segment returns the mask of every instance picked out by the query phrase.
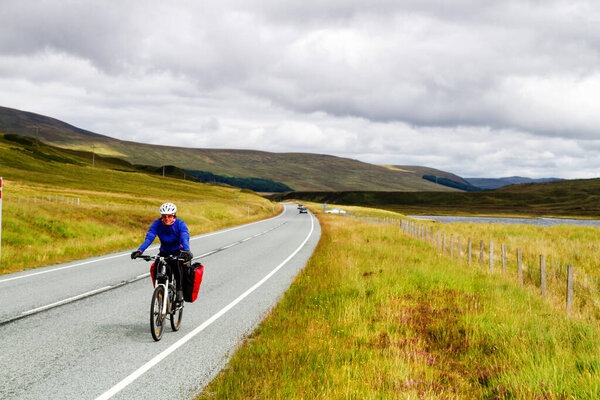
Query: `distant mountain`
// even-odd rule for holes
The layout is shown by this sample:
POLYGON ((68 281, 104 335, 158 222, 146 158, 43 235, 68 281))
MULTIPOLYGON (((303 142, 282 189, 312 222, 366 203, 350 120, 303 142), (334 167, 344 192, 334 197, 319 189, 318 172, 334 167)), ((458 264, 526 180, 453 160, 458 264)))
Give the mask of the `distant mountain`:
POLYGON ((130 163, 157 166, 170 165, 181 169, 208 172, 217 175, 241 178, 247 177, 260 178, 282 183, 296 190, 326 190, 447 191, 458 190, 425 180, 413 170, 425 167, 413 167, 408 171, 370 164, 356 160, 320 154, 302 153, 276 153, 248 150, 187 148, 155 145, 119 140, 84 130, 55 119, 37 114, 8 108, 0 107, 0 132, 38 138, 44 142, 67 149, 85 151, 93 151, 97 154, 120 158, 130 163))
POLYGON ((546 178, 534 179, 525 177, 513 176, 512 177, 492 178, 465 178, 468 183, 479 188, 487 190, 495 189, 506 186, 515 184, 530 183, 538 183, 549 182, 553 181, 560 180, 559 178, 546 178))

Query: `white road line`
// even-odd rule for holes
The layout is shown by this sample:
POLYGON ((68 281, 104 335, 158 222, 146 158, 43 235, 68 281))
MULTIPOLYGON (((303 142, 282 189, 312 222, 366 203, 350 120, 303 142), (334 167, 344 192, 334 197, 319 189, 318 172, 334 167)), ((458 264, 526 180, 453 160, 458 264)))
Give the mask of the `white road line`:
POLYGON ((211 317, 199 326, 159 354, 143 365, 116 385, 101 395, 95 400, 102 400, 109 399, 133 382, 142 375, 195 336, 201 332, 226 313, 267 281, 272 276, 293 258, 304 246, 310 238, 314 230, 314 218, 311 214, 311 229, 308 235, 296 250, 292 253, 281 263, 267 275, 241 295, 211 317))
POLYGON ((211 233, 198 236, 195 237, 190 239, 190 241, 207 237, 219 234, 224 233, 243 228, 248 226, 267 221, 271 221, 280 217, 284 215, 287 210, 288 209, 284 207, 283 212, 280 214, 272 218, 267 219, 258 221, 251 223, 230 228, 224 230, 211 233))
POLYGON ((192 260, 196 260, 216 253, 232 247, 243 243, 244 242, 260 236, 270 232, 276 229, 285 224, 285 222, 284 222, 272 228, 262 232, 258 234, 230 244, 226 246, 220 248, 194 257, 192 260))
MULTIPOLYGON (((8 278, 0 280, 0 284, 11 281, 21 279, 27 278, 39 275, 62 270, 76 267, 100 261, 108 260, 128 255, 131 253, 129 251, 124 253, 88 261, 66 266, 43 271, 41 271, 25 275, 22 275, 15 277, 8 278)), ((207 234, 197 236, 190 239, 190 241, 207 237, 239 229, 255 224, 267 221, 271 221, 284 215, 287 209, 284 206, 284 210, 282 213, 275 217, 235 227, 207 234)), ((155 249, 159 247, 159 245, 155 245, 148 248, 149 249, 155 249)))
POLYGON ((105 286, 105 287, 93 290, 73 297, 62 300, 57 302, 40 307, 33 309, 28 311, 22 312, 22 315, 27 315, 41 311, 47 309, 76 300, 80 298, 85 297, 100 291, 104 291, 107 289, 111 288, 111 286, 105 286))

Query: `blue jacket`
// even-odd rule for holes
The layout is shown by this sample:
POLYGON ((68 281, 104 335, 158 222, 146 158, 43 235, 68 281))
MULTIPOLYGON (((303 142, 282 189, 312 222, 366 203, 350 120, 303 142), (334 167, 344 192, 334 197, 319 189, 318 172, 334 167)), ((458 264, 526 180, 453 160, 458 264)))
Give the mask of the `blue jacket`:
POLYGON ((179 250, 190 250, 189 243, 190 233, 184 221, 177 218, 171 226, 163 224, 161 218, 159 218, 151 225, 146 235, 145 242, 137 249, 143 252, 151 245, 157 235, 159 237, 161 244, 160 251, 166 254, 172 254, 179 250))

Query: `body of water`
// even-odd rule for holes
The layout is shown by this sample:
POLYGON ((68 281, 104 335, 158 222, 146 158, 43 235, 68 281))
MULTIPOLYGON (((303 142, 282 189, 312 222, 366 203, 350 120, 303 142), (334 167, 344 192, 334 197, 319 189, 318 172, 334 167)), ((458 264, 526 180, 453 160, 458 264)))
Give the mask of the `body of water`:
POLYGON ((416 219, 421 219, 434 220, 443 223, 465 222, 468 223, 490 223, 513 224, 527 224, 541 226, 552 226, 564 224, 582 226, 596 226, 600 227, 600 220, 583 220, 573 219, 551 218, 507 218, 485 217, 448 216, 419 216, 407 216, 416 219))

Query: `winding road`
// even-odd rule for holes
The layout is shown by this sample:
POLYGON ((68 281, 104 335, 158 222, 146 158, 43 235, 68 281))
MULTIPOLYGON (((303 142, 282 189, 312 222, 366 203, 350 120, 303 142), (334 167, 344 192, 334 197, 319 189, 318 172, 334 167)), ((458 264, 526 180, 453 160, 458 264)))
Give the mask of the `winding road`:
MULTIPOLYGON (((190 242, 191 250, 205 266, 204 279, 196 302, 185 306, 181 330, 173 333, 168 325, 160 343, 152 339, 149 326, 149 310, 153 287, 148 273, 150 264, 140 260, 130 260, 129 251, 7 275, 0 277, 0 399, 140 399, 155 398, 186 399, 198 394, 223 368, 236 347, 260 322, 281 297, 312 254, 321 234, 317 219, 311 214, 299 214, 296 205, 284 204, 284 212, 273 218, 193 237, 190 242)), ((155 243, 144 254, 156 254, 158 247, 155 243)))

